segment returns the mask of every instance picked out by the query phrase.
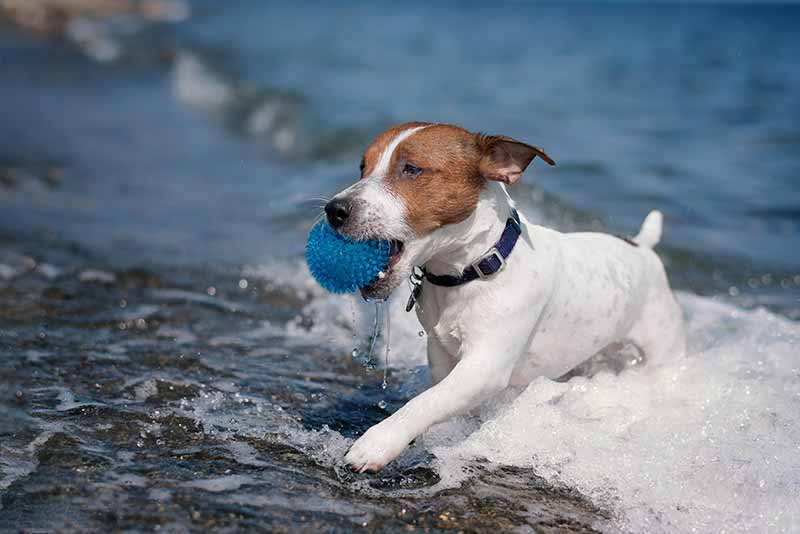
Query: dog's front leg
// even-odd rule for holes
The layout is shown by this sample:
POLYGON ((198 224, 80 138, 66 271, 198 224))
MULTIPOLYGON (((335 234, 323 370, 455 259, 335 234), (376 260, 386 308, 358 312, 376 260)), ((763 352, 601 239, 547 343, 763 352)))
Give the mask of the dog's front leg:
POLYGON ((432 386, 440 383, 453 369, 458 361, 450 354, 434 336, 429 336, 427 343, 427 351, 428 363, 430 371, 432 386))
POLYGON ((471 408, 504 389, 508 384, 518 354, 501 356, 496 349, 479 351, 464 356, 448 375, 438 383, 410 401, 393 415, 371 428, 355 442, 345 457, 345 461, 357 471, 377 471, 398 456, 411 441, 424 432, 432 425, 471 408))

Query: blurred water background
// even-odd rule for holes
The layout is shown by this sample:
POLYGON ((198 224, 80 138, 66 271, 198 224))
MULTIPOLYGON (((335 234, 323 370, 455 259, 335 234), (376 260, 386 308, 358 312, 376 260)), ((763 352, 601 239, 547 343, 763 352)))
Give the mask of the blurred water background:
POLYGON ((800 526, 796 497, 800 492, 800 197, 800 6, 766 4, 463 2, 165 2, 165 11, 89 16, 61 15, 52 27, 23 30, 9 21, 15 1, 5 0, 0 51, 0 530, 307 529, 489 529, 528 531, 796 531, 800 526), (381 313, 393 317, 389 389, 381 390, 381 370, 349 354, 368 345, 373 310, 354 299, 328 296, 315 286, 302 263, 303 242, 321 202, 357 178, 360 153, 375 133, 407 120, 442 121, 542 145, 559 164, 553 168, 533 166, 511 193, 531 220, 563 230, 591 229, 634 234, 647 211, 659 207, 667 218, 661 253, 689 318, 691 357, 656 373, 610 365, 564 382, 541 381, 497 399, 478 413, 435 427, 381 475, 352 475, 340 462, 351 440, 427 385, 423 339, 415 320, 390 302, 381 313))

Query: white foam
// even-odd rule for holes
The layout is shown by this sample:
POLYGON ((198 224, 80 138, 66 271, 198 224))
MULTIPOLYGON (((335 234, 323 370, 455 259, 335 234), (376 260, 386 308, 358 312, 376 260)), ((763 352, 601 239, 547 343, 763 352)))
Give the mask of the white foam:
MULTIPOLYGON (((563 384, 540 378, 523 390, 506 393, 480 410, 479 424, 467 418, 458 418, 434 427, 422 437, 422 445, 435 456, 435 467, 442 479, 438 489, 460 485, 470 475, 463 467, 481 457, 496 465, 527 466, 556 486, 574 488, 614 515, 615 528, 640 532, 794 532, 800 527, 800 324, 762 309, 748 312, 718 300, 684 294, 679 297, 688 317, 690 349, 688 357, 655 369, 644 366, 615 375, 602 373, 590 378, 577 377, 563 384)), ((287 324, 287 333, 303 343, 326 342, 348 354, 352 346, 350 307, 345 298, 322 293, 301 267, 281 282, 300 289, 309 300, 299 318, 287 324)), ((425 342, 414 314, 403 312, 405 291, 390 304, 392 316, 392 367, 413 367, 425 362, 425 342)), ((287 433, 289 441, 324 463, 338 466, 350 442, 329 429, 314 433, 294 428, 287 433)), ((359 303, 361 319, 358 329, 363 338, 371 313, 359 303)))
POLYGON ((300 447, 304 452, 321 464, 336 466, 342 465, 342 460, 353 441, 332 430, 325 424, 321 430, 306 430, 296 426, 286 430, 285 435, 287 441, 296 447, 300 447))
MULTIPOLYGON (((264 278, 261 283, 266 290, 287 289, 306 302, 300 314, 290 321, 281 332, 275 324, 268 324, 265 332, 269 335, 281 334, 290 338, 284 342, 290 345, 307 345, 324 344, 342 352, 342 357, 349 357, 353 348, 353 322, 352 309, 356 308, 356 339, 363 347, 367 344, 375 314, 374 303, 368 303, 356 294, 344 295, 335 295, 325 292, 311 277, 305 262, 299 261, 288 263, 278 263, 245 268, 243 276, 256 279, 264 278)), ((407 295, 402 288, 397 290, 390 301, 381 305, 390 310, 392 329, 392 353, 398 352, 398 358, 392 358, 390 366, 400 368, 411 368, 426 362, 426 340, 418 335, 421 328, 415 314, 405 312, 404 308, 407 295)), ((382 337, 376 345, 375 355, 380 355, 384 348, 382 337)))
POLYGON ((194 107, 213 112, 219 112, 231 104, 236 94, 235 88, 230 81, 210 67, 200 56, 188 51, 180 51, 174 63, 172 75, 172 84, 173 90, 178 98, 194 107))
POLYGON ((165 502, 171 499, 172 492, 166 489, 162 488, 152 488, 148 493, 148 498, 152 500, 161 502, 165 502))
POLYGON ((17 275, 19 271, 15 269, 8 265, 0 263, 0 278, 5 280, 9 280, 17 275))
POLYGON ((197 340, 197 336, 188 329, 174 328, 162 325, 160 326, 156 332, 156 336, 160 338, 165 338, 170 339, 174 342, 179 345, 192 343, 197 340))
POLYGON ((157 380, 153 379, 147 379, 134 387, 134 394, 136 399, 140 401, 144 401, 151 397, 155 396, 158 392, 157 380))
POLYGON ((182 487, 200 489, 211 492, 221 492, 240 489, 243 486, 255 483, 254 479, 245 475, 229 475, 210 479, 203 479, 186 482, 181 484, 182 487))
POLYGON ((237 312, 247 310, 247 306, 243 304, 237 303, 205 294, 201 293, 177 289, 153 289, 148 294, 153 298, 164 301, 187 302, 197 304, 206 305, 230 312, 237 312))
POLYGON ((93 402, 77 402, 73 393, 69 390, 65 388, 55 388, 58 392, 58 399, 59 403, 55 408, 59 411, 68 411, 80 408, 94 406, 103 406, 103 403, 93 402))
POLYGON ((60 268, 51 264, 42 262, 44 263, 37 263, 36 268, 36 272, 40 274, 46 278, 50 280, 54 279, 62 274, 63 270, 60 268))
POLYGON ((680 300, 689 314, 690 356, 658 369, 640 368, 615 375, 605 374, 558 383, 543 379, 534 381, 515 399, 486 408, 481 426, 464 440, 453 424, 434 427, 427 435, 444 486, 458 485, 464 478, 462 465, 476 458, 486 458, 495 464, 530 467, 553 484, 575 488, 599 505, 612 511, 620 528, 640 532, 794 532, 800 527, 800 357, 800 325, 763 310, 747 312, 707 299, 685 295, 680 300))
POLYGON ((251 445, 246 442, 233 441, 227 444, 226 448, 232 453, 234 460, 243 465, 259 467, 267 467, 270 465, 266 462, 257 459, 257 450, 251 445))
POLYGON ((115 483, 123 486, 144 488, 148 486, 148 480, 146 477, 130 473, 119 474, 121 473, 113 473, 113 472, 109 474, 115 483))
POLYGON ((115 283, 117 279, 116 275, 112 272, 96 269, 85 269, 79 273, 78 277, 81 282, 88 283, 92 283, 111 284, 115 283))
MULTIPOLYGON (((11 486, 14 482, 31 474, 39 466, 38 454, 41 447, 52 437, 63 430, 63 424, 56 422, 41 422, 39 426, 42 432, 25 446, 21 447, 11 447, 0 443, 0 491, 4 491, 11 486)), ((3 507, 0 501, 0 511, 3 507)))

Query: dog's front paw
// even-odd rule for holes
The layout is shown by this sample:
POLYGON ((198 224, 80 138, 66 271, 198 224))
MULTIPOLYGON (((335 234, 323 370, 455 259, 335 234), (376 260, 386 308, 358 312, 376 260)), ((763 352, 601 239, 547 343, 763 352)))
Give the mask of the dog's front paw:
POLYGON ((358 472, 373 471, 378 471, 398 456, 411 440, 396 432, 384 422, 372 427, 356 441, 345 456, 345 462, 358 472))

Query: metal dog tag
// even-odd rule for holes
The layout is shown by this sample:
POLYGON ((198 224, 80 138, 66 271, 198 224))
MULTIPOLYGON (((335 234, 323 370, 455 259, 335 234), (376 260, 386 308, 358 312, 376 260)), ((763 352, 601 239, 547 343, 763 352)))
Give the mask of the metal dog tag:
POLYGON ((410 312, 418 301, 420 297, 422 289, 422 284, 425 274, 425 272, 421 267, 415 266, 409 278, 409 282, 411 286, 411 293, 407 302, 406 308, 406 312, 410 312))
POLYGON ((422 285, 415 285, 412 290, 406 305, 406 312, 410 312, 414 307, 419 298, 422 289, 422 285))

